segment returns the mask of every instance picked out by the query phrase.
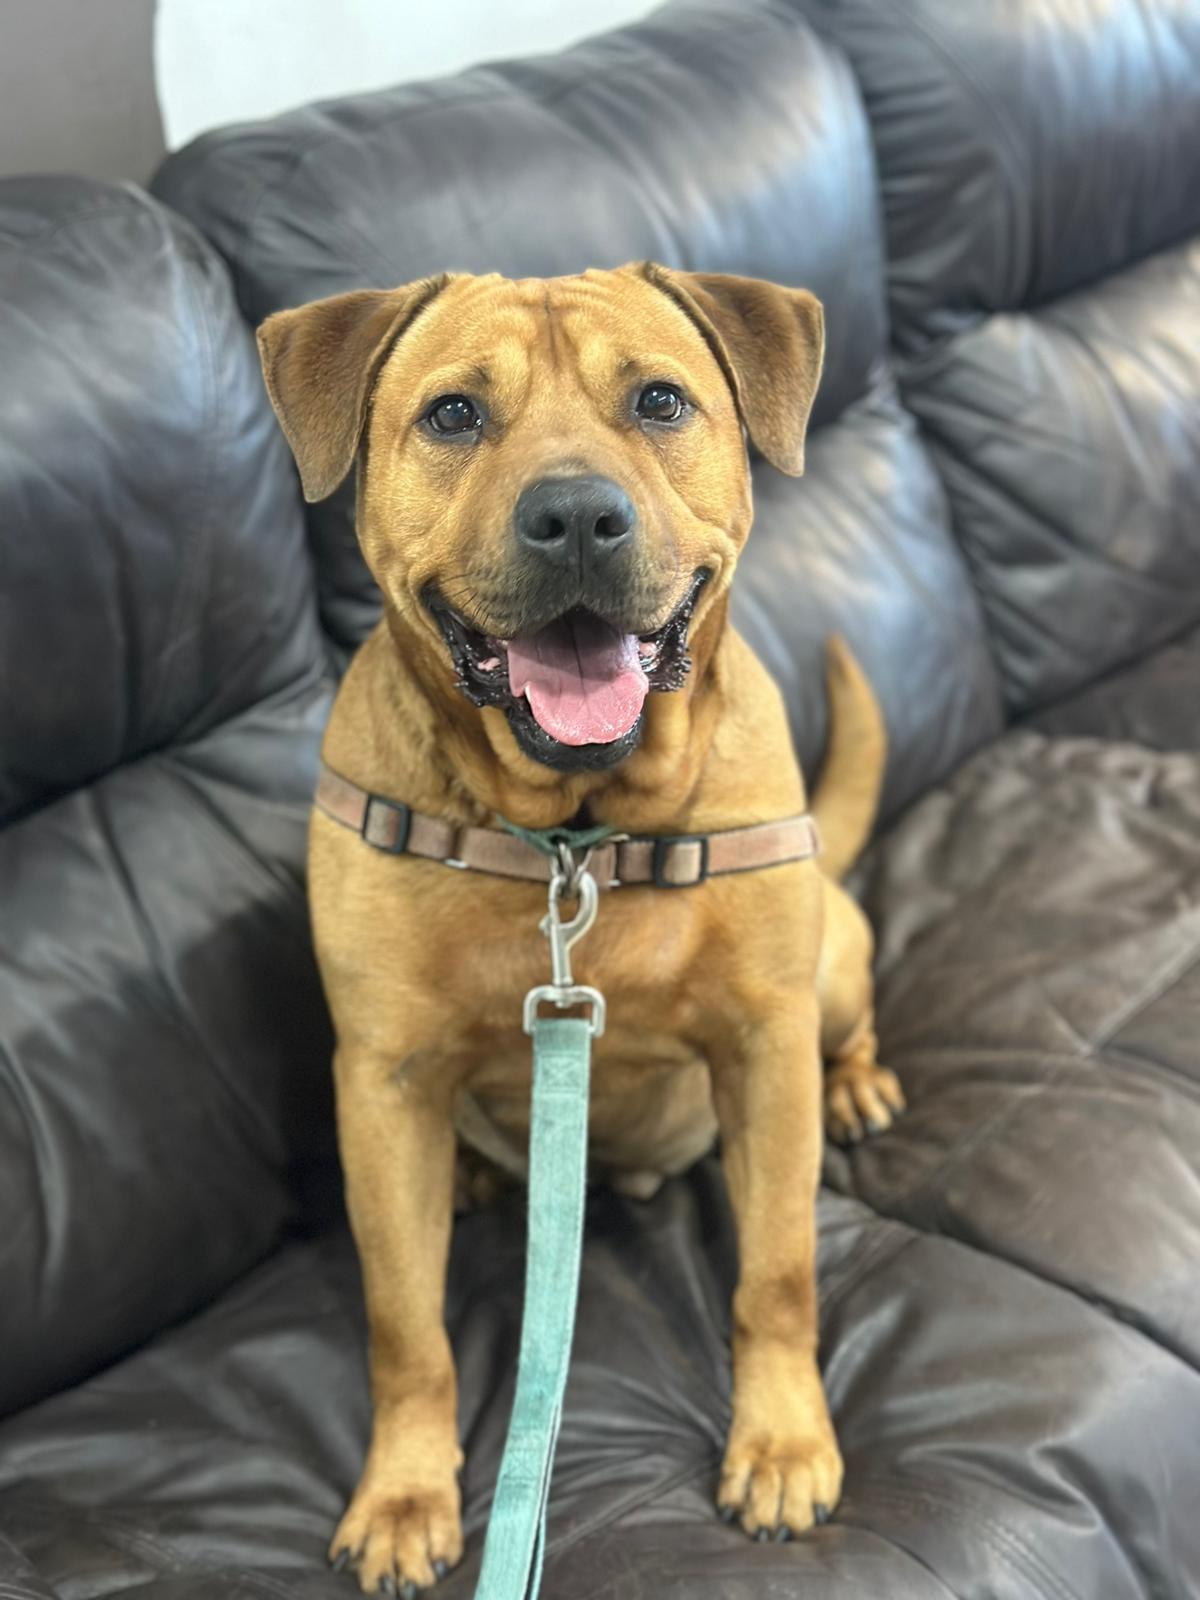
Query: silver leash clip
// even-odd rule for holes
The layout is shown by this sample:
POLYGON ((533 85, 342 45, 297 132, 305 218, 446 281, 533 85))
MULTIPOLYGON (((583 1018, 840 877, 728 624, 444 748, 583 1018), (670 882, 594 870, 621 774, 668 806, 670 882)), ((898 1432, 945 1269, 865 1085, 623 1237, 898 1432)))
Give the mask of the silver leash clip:
POLYGON ((530 989, 524 1001, 524 1031, 531 1035, 542 1003, 547 1001, 561 1010, 580 1004, 591 1007, 589 1022, 592 1037, 599 1037, 604 1033, 606 1009, 603 995, 593 987, 575 984, 572 975, 570 953, 573 946, 594 924, 598 906, 598 890, 595 879, 587 869, 588 856, 577 864, 567 847, 561 847, 557 866, 550 879, 547 914, 538 925, 550 943, 552 982, 530 989), (578 907, 572 920, 563 922, 560 903, 564 897, 578 899, 578 907))

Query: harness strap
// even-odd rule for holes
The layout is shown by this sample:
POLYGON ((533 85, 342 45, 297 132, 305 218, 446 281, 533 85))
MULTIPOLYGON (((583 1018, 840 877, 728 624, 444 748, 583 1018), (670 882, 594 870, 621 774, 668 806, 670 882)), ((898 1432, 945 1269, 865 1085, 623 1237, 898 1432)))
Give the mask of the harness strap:
POLYGON ((533 1077, 529 1154, 528 1235, 524 1303, 516 1391, 505 1449, 491 1511, 475 1600, 518 1600, 538 1594, 544 1554, 546 1512, 552 1465, 560 1427, 575 1318, 585 1205, 591 1026, 584 1018, 539 1018, 533 1025, 533 1077))
MULTIPOLYGON (((554 868, 553 859, 522 836, 496 829, 460 826, 359 787, 323 764, 315 797, 317 807, 336 822, 359 833, 368 844, 389 854, 409 854, 453 866, 505 877, 548 883, 554 868)), ((816 820, 806 812, 794 817, 707 834, 609 838, 593 847, 589 868, 601 889, 652 884, 664 889, 696 886, 711 877, 755 870, 816 857, 820 847, 816 820)))

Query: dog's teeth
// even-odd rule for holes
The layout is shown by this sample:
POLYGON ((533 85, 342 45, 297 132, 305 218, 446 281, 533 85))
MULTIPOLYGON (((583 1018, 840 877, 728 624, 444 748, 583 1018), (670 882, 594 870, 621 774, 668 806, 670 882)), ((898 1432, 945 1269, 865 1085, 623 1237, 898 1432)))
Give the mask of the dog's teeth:
POLYGON ((501 664, 499 658, 495 656, 492 656, 480 661, 478 664, 481 671, 492 671, 497 669, 501 664))
POLYGON ((641 658, 646 659, 652 658, 656 653, 656 646, 652 641, 639 641, 638 648, 638 653, 641 658))

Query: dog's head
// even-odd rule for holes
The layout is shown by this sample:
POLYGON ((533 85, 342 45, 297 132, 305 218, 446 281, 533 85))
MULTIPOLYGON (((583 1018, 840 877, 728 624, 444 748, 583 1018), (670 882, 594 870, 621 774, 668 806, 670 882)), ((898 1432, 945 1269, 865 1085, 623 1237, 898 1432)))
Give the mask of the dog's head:
POLYGON ((414 660, 449 678, 474 706, 501 708, 520 751, 537 762, 565 771, 611 768, 639 744, 647 694, 680 690, 690 667, 688 635, 725 591, 749 528, 751 508, 745 434, 781 470, 798 474, 824 347, 821 308, 808 292, 742 278, 674 271, 649 263, 569 278, 511 281, 499 277, 441 276, 390 291, 349 293, 276 314, 258 332, 268 390, 297 461, 308 500, 329 496, 359 457, 358 534, 395 625, 414 635, 414 660))

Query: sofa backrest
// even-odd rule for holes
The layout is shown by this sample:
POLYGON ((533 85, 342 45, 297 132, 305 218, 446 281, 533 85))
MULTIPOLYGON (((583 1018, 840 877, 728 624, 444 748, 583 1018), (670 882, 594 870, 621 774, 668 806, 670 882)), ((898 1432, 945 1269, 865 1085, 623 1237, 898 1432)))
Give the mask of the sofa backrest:
POLYGON ((236 310, 224 265, 189 225, 136 189, 61 178, 0 181, 0 1214, 4 1219, 4 1291, 0 1301, 0 1412, 29 1402, 109 1360, 209 1298, 271 1248, 296 1208, 295 1163, 327 1137, 325 1119, 304 1115, 324 1103, 330 1038, 309 943, 302 880, 307 813, 328 689, 302 518, 289 458, 264 397, 252 337, 236 310))
POLYGON ((0 559, 0 822, 151 751, 203 733, 295 679, 310 648, 311 576, 294 540, 299 507, 286 456, 262 399, 252 339, 236 317, 222 264, 189 226, 135 188, 69 179, 7 179, 0 190, 0 347, 0 512, 5 530, 0 559))
MULTIPOLYGON (((883 699, 893 739, 886 804, 893 807, 919 791, 1000 726, 999 696, 973 593, 949 530, 944 497, 912 419, 899 407, 888 365, 876 183, 866 118, 848 64, 784 6, 723 0, 668 6, 645 23, 588 42, 561 55, 476 69, 452 79, 343 100, 209 135, 166 161, 154 191, 196 222, 229 262, 243 311, 252 323, 276 309, 356 286, 389 286, 445 268, 544 276, 650 257, 678 267, 758 275, 812 288, 826 304, 829 353, 804 480, 792 481, 758 463, 756 527, 735 590, 735 615, 784 688, 801 757, 811 772, 825 736, 820 642, 834 628, 848 634, 883 699)), ((378 599, 354 544, 352 496, 348 488, 310 514, 326 627, 344 648, 358 643, 377 616, 378 599)))
POLYGON ((797 0, 797 6, 850 56, 871 118, 885 218, 889 299, 904 399, 919 419, 951 501, 954 526, 981 595, 1010 714, 1038 708, 1152 649, 1200 618, 1200 7, 1186 0, 797 0))

